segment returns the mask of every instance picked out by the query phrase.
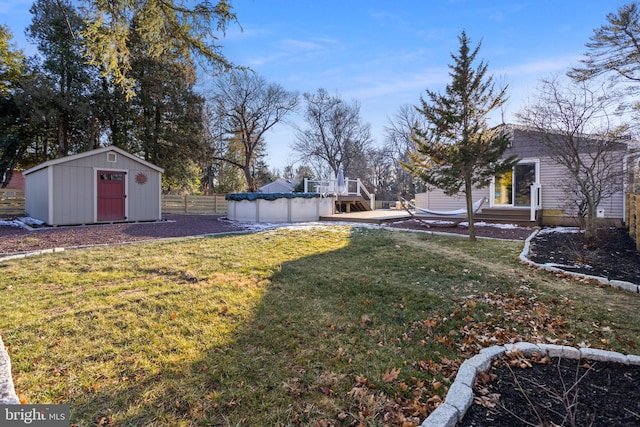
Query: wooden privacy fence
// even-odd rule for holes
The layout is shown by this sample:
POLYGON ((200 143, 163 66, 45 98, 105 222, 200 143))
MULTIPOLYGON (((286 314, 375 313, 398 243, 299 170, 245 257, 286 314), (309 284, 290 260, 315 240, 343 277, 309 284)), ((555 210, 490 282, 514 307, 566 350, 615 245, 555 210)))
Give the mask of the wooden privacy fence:
MULTIPOLYGON (((224 195, 219 194, 208 196, 180 195, 162 195, 162 213, 187 214, 226 214, 228 205, 224 195)), ((24 191, 18 190, 14 190, 0 189, 0 216, 17 216, 25 214, 25 200, 24 191)))
POLYGON ((0 189, 0 216, 9 216, 24 215, 25 211, 25 202, 24 191, 20 190, 16 190, 0 189))
POLYGON ((183 195, 162 195, 162 213, 187 214, 226 214, 228 209, 228 204, 223 194, 218 194, 209 196, 183 195))
POLYGON ((636 247, 640 252, 640 194, 627 193, 627 203, 626 222, 629 227, 629 235, 636 241, 636 247))

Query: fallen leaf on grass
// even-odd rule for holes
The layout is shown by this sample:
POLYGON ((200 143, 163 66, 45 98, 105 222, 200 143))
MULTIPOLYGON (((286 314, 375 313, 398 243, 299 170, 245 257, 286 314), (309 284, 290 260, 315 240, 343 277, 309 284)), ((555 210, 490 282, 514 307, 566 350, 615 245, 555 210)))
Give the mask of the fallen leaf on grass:
POLYGON ((394 369, 388 370, 385 372, 382 378, 383 382, 387 383, 392 382, 398 378, 398 374, 400 373, 400 369, 392 368, 394 369))

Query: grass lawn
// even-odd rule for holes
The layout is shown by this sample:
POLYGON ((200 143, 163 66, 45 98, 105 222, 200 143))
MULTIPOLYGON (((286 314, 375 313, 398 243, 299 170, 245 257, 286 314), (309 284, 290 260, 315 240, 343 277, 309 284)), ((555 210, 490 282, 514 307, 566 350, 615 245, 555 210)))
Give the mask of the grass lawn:
POLYGON ((77 425, 158 426, 349 426, 418 425, 446 394, 460 364, 483 347, 523 340, 595 347, 636 354, 640 327, 640 296, 532 269, 517 262, 523 243, 485 240, 472 243, 463 238, 340 226, 297 229, 286 228, 253 234, 172 240, 64 252, 0 263, 0 332, 12 359, 14 383, 21 400, 27 403, 65 403, 71 406, 72 422, 77 425))

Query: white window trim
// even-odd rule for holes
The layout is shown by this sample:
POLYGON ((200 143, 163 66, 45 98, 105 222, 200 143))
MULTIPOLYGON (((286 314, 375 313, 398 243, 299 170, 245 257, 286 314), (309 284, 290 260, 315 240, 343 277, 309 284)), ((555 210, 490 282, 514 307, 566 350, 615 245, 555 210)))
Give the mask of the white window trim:
MULTIPOLYGON (((540 158, 524 158, 519 160, 517 164, 534 164, 535 170, 535 184, 540 185, 540 158)), ((494 200, 495 192, 495 175, 490 182, 489 189, 489 206, 490 208, 498 206, 499 207, 509 207, 509 205, 496 205, 494 200)), ((511 207, 516 208, 511 205, 511 207)))

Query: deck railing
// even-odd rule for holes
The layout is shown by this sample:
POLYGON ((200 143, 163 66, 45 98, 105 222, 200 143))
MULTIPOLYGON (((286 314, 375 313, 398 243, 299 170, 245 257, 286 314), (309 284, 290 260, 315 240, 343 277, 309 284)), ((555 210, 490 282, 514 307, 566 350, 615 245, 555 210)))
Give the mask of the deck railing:
POLYGON ((304 192, 332 193, 336 194, 345 195, 359 196, 363 197, 364 201, 368 203, 371 209, 375 210, 375 194, 370 193, 358 177, 358 179, 353 179, 345 178, 345 184, 343 192, 338 192, 338 184, 337 179, 330 179, 312 180, 305 178, 304 183, 304 192))

